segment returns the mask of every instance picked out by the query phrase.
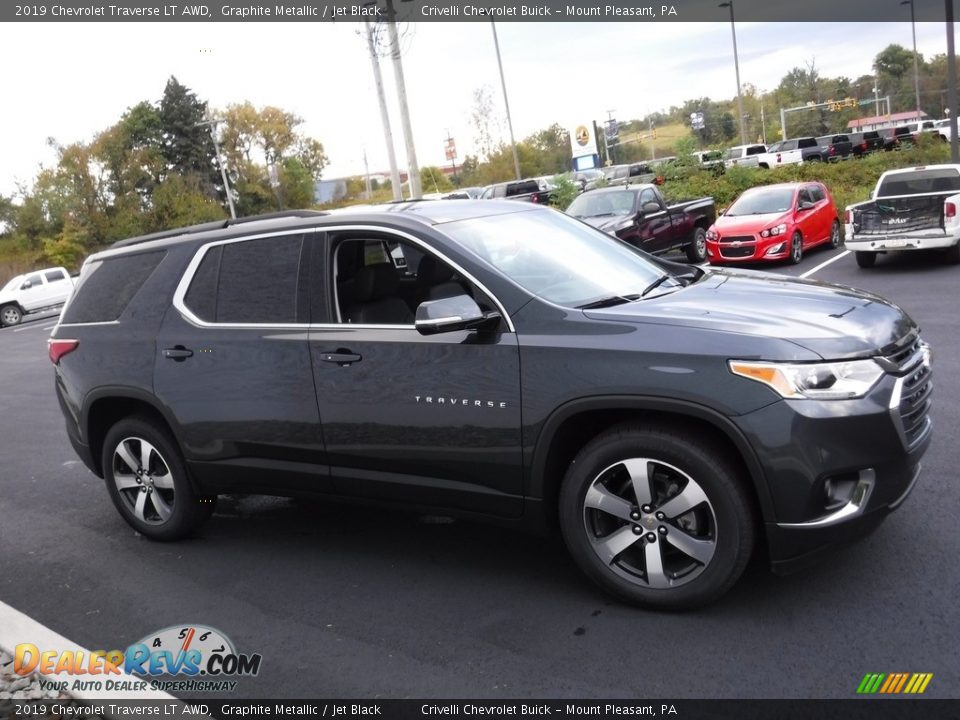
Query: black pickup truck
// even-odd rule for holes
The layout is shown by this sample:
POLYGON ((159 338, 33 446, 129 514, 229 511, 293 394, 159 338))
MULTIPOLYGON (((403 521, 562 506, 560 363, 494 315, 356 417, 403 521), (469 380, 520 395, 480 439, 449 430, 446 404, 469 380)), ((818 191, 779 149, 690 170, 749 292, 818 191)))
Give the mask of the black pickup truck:
POLYGON ((486 187, 479 199, 505 199, 525 201, 541 204, 548 204, 550 191, 541 189, 540 183, 534 179, 523 180, 499 183, 486 187))
POLYGON ((817 140, 821 150, 824 161, 836 161, 844 159, 848 159, 854 155, 854 146, 849 136, 844 134, 837 134, 818 137, 817 140))
POLYGON ((706 260, 706 232, 716 219, 716 209, 712 197, 672 204, 667 204, 653 183, 602 188, 586 192, 575 199, 567 209, 567 213, 597 228, 652 254, 660 254, 679 249, 685 251, 688 260, 697 264, 706 260))

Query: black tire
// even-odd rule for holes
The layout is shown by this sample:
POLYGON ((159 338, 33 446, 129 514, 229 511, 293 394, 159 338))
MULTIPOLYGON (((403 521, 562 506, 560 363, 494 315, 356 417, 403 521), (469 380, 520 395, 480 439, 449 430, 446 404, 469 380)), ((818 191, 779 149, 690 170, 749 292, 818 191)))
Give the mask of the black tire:
POLYGON ((877 253, 859 251, 855 251, 855 259, 858 266, 865 269, 871 268, 875 265, 877 257, 877 253))
POLYGON ((806 162, 822 162, 823 158, 817 155, 807 157, 806 162))
POLYGON ((12 326, 17 325, 21 322, 23 314, 19 306, 15 304, 9 304, 0 308, 0 327, 12 326))
POLYGON ((803 241, 801 233, 799 231, 795 231, 791 239, 789 262, 794 265, 798 264, 802 261, 803 255, 803 241))
POLYGON ((706 242, 706 230, 701 226, 696 226, 693 232, 690 244, 686 247, 686 255, 690 263, 702 263, 707 259, 706 242))
POLYGON ((960 243, 951 246, 943 251, 943 257, 946 263, 951 264, 960 264, 960 243))
POLYGON ((201 497, 194 492, 179 448, 167 429, 148 417, 134 416, 120 420, 107 432, 101 457, 105 481, 112 501, 126 522, 141 534, 153 540, 170 541, 190 536, 211 516, 215 508, 216 496, 201 497), (147 457, 146 467, 141 461, 147 457))
POLYGON ((830 244, 831 248, 838 248, 842 243, 842 230, 838 220, 834 220, 831 227, 830 244))
POLYGON ((559 518, 564 540, 575 562, 586 575, 607 592, 627 602, 652 608, 683 609, 706 605, 723 595, 739 578, 752 555, 757 527, 749 496, 737 479, 739 474, 721 448, 679 428, 625 423, 597 436, 578 452, 562 483, 559 501, 559 518), (638 496, 636 476, 641 478, 649 491, 649 506, 638 496), (674 543, 681 544, 704 556, 699 560, 674 543), (610 501, 605 510, 598 509, 598 497, 603 504, 610 501), (667 514, 660 518, 658 508, 663 508, 667 514))

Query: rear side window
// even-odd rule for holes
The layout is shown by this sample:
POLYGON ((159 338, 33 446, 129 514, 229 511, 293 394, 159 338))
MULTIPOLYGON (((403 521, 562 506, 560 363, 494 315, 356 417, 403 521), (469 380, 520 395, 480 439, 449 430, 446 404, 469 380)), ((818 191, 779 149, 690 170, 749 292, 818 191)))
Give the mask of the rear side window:
POLYGON ((766 147, 762 145, 755 145, 746 149, 746 155, 749 156, 760 154, 766 152, 766 147))
POLYGON ((55 270, 51 271, 48 271, 44 274, 48 282, 55 282, 60 281, 66 279, 66 275, 64 271, 60 270, 55 270))
POLYGON ((254 324, 288 324, 297 322, 297 312, 302 236, 297 235, 235 242, 213 247, 205 254, 184 297, 184 304, 199 318, 207 322, 254 324))
POLYGON ((65 311, 62 320, 64 324, 114 321, 119 318, 135 295, 156 269, 166 254, 163 250, 109 258, 97 262, 84 275, 65 311))

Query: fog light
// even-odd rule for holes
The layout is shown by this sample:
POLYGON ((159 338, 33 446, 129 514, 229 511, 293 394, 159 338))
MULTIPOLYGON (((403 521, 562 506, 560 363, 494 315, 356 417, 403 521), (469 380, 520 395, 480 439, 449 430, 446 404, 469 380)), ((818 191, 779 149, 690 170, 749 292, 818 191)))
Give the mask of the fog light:
POLYGON ((785 247, 785 243, 780 243, 770 248, 766 251, 765 255, 774 255, 783 252, 785 247))

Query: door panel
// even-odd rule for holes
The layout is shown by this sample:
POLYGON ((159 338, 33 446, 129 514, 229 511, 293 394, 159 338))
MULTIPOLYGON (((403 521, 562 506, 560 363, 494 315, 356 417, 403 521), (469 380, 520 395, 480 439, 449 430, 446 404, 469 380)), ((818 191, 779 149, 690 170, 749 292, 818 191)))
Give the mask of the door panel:
POLYGON ((311 328, 310 341, 319 409, 324 421, 324 440, 338 493, 515 516, 522 511, 522 477, 519 357, 516 336, 511 333, 480 335, 474 332, 454 332, 424 337, 412 328, 342 327, 311 328), (333 353, 361 357, 352 363, 328 361, 333 353))

